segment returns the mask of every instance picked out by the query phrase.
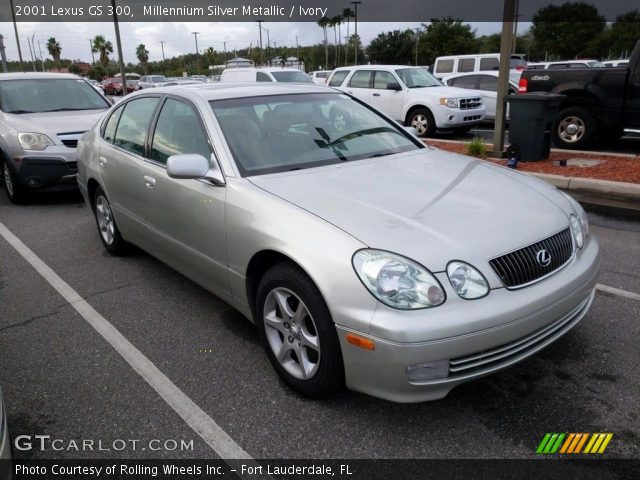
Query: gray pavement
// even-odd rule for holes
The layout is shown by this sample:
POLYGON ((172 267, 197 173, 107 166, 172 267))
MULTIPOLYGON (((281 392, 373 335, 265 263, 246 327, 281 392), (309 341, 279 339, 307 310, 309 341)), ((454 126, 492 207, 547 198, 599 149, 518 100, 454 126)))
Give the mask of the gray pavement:
MULTIPOLYGON (((262 350, 255 328, 227 305, 141 250, 121 259, 110 256, 102 248, 91 212, 78 195, 48 195, 21 207, 10 205, 0 190, 0 221, 85 299, 254 458, 531 458, 544 432, 613 432, 614 437, 607 450, 607 457, 636 458, 640 455, 639 372, 640 301, 599 293, 589 314, 573 331, 534 357, 499 374, 457 387, 442 401, 401 406, 347 391, 324 402, 309 401, 291 392, 277 377, 262 350)), ((122 452, 14 451, 16 458, 80 458, 216 458, 215 454, 132 368, 55 291, 6 241, 0 237, 0 381, 5 397, 10 430, 13 435, 48 434, 53 438, 102 440, 108 444, 115 439, 158 439, 193 440, 193 451, 126 450, 122 452)), ((640 294, 640 224, 591 214, 592 230, 602 243, 603 259, 600 283, 640 294)))

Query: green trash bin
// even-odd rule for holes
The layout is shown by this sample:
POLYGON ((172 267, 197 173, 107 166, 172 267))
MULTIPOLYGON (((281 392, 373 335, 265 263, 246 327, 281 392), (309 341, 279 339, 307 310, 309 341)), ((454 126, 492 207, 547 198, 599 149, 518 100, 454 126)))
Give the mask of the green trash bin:
POLYGON ((544 92, 531 92, 533 93, 515 94, 507 97, 509 108, 509 151, 516 152, 520 162, 536 161, 548 158, 550 153, 552 124, 562 101, 567 97, 563 95, 544 92))

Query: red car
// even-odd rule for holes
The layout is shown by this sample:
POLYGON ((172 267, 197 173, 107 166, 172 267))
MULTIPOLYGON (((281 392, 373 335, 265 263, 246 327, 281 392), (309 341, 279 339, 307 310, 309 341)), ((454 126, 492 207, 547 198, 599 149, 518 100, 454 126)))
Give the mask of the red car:
POLYGON ((102 83, 104 90, 105 95, 116 95, 119 90, 120 94, 122 89, 121 80, 117 78, 106 78, 102 83))

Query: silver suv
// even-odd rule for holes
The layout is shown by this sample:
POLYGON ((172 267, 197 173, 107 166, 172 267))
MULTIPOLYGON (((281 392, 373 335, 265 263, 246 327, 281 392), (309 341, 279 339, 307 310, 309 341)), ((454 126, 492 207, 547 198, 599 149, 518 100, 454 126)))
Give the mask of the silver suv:
POLYGON ((76 180, 77 170, 77 155, 76 150, 78 139, 95 124, 110 105, 107 99, 80 77, 70 74, 37 73, 0 74, 0 167, 8 197, 14 204, 23 201, 30 191, 57 191, 77 188, 76 180))
POLYGON ((163 75, 148 75, 140 78, 135 89, 139 90, 156 87, 164 85, 169 80, 163 75))

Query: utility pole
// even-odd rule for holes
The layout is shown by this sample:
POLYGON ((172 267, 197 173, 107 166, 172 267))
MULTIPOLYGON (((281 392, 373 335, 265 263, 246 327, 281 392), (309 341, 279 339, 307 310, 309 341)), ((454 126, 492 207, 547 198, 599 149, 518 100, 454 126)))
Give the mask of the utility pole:
POLYGON ((299 48, 298 42, 298 38, 296 34, 295 40, 296 38, 296 57, 298 60, 298 70, 300 66, 299 48))
POLYGON ((160 41, 161 45, 162 54, 163 62, 164 64, 165 60, 164 45, 164 41, 160 41))
POLYGON ((5 49, 4 43, 3 41, 4 37, 0 34, 0 56, 2 63, 3 72, 6 73, 8 72, 8 66, 7 68, 5 49))
POLYGON ((92 59, 92 63, 95 68, 95 58, 94 53, 92 40, 90 39, 88 39, 90 44, 90 48, 92 59))
POLYGON ((510 56, 513 43, 514 22, 516 18, 516 0, 504 0, 503 21, 503 26, 501 35, 499 68, 498 85, 496 101, 496 114, 493 143, 493 150, 490 155, 496 158, 502 158, 503 154, 505 131, 505 117, 506 111, 505 100, 507 96, 509 85, 510 56))
POLYGON ((277 42, 274 41, 274 54, 276 57, 277 59, 277 42))
POLYGON ((12 17, 13 21, 15 35, 17 46, 18 51, 20 68, 22 72, 24 72, 23 59, 21 51, 16 19, 15 14, 15 8, 13 2, 13 0, 10 0, 10 4, 12 17))
POLYGON ((115 0, 111 0, 113 11, 113 15, 114 27, 116 36, 116 40, 118 53, 119 65, 123 90, 122 91, 123 98, 127 93, 127 85, 124 64, 122 51, 122 47, 119 28, 118 20, 116 10, 115 0))
POLYGON ((264 65, 263 64, 263 54, 262 35, 262 28, 261 26, 262 20, 257 20, 259 31, 259 37, 260 57, 260 66, 264 65))
POLYGON ((41 47, 40 40, 38 40, 38 45, 40 56, 41 64, 42 68, 42 72, 45 72, 44 58, 42 52, 41 47))
POLYGON ((224 63, 226 66, 226 61, 227 61, 226 57, 227 55, 226 42, 223 42, 224 48, 224 63))
POLYGON ((415 66, 418 66, 418 44, 419 38, 420 28, 416 28, 416 35, 415 54, 415 66))
POLYGON ((27 37, 30 55, 31 56, 33 72, 34 71, 35 73, 36 69, 35 62, 34 51, 32 48, 32 43, 30 38, 28 37, 27 37))
POLYGON ((199 53, 198 48, 197 35, 201 32, 191 32, 194 36, 195 37, 196 55, 196 74, 199 74, 200 70, 199 69, 199 53))
POLYGON ((359 51, 358 44, 357 22, 357 17, 358 5, 362 3, 363 2, 358 0, 356 1, 352 1, 349 3, 354 5, 354 14, 355 36, 355 65, 358 65, 358 49, 359 51))
POLYGON ((271 55, 270 38, 269 33, 269 29, 265 29, 267 33, 267 46, 269 62, 269 66, 272 66, 271 55))

